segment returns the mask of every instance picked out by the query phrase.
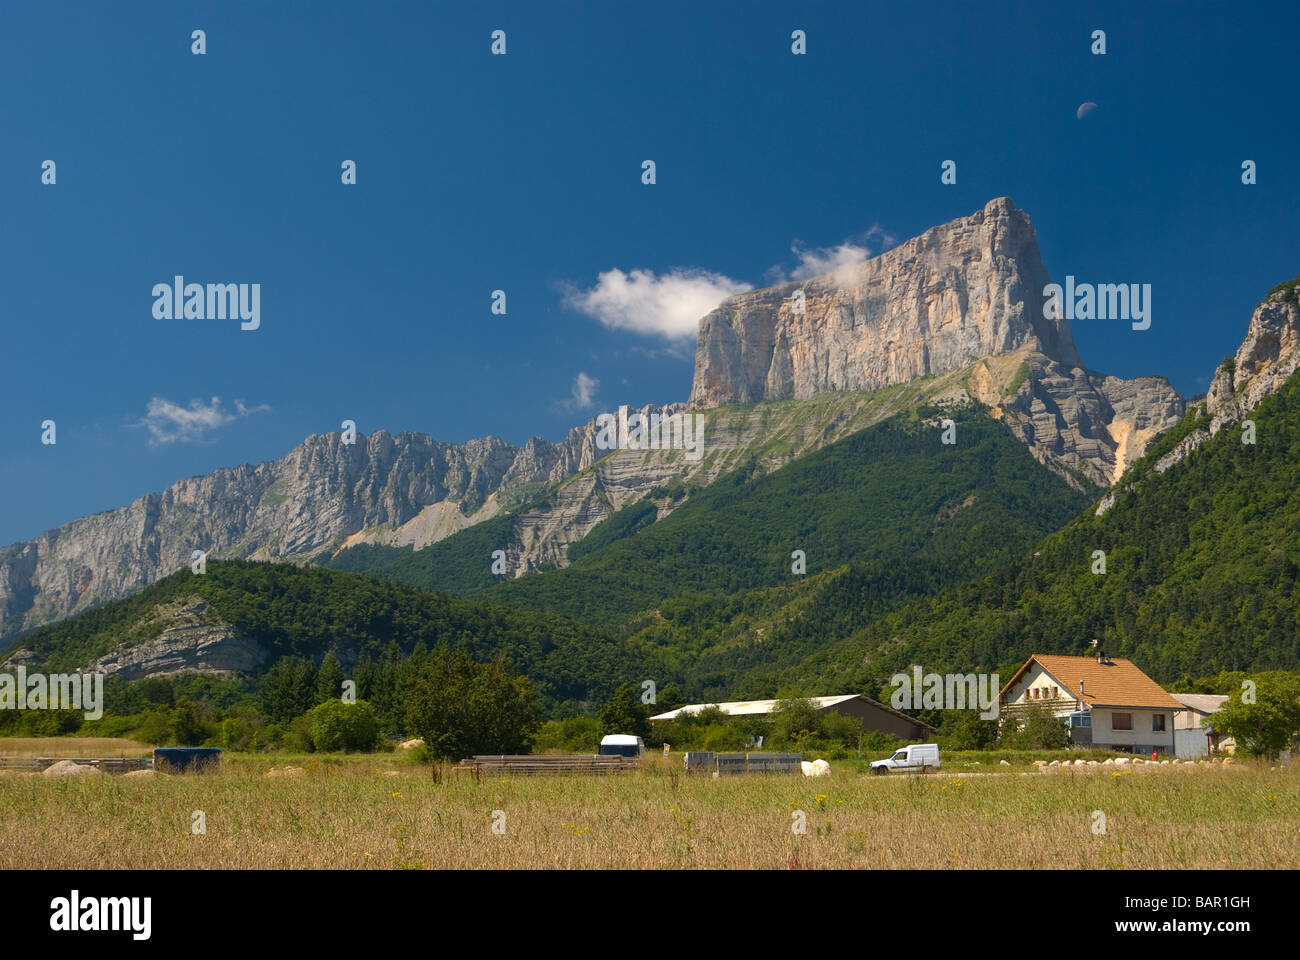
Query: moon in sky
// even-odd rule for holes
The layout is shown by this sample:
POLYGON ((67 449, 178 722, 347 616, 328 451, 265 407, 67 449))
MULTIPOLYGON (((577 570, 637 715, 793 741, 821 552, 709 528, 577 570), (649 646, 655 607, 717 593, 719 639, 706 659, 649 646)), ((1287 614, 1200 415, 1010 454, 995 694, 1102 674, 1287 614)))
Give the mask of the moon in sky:
POLYGON ((1097 108, 1098 105, 1095 102, 1089 101, 1083 103, 1077 108, 1076 115, 1080 120, 1097 108))

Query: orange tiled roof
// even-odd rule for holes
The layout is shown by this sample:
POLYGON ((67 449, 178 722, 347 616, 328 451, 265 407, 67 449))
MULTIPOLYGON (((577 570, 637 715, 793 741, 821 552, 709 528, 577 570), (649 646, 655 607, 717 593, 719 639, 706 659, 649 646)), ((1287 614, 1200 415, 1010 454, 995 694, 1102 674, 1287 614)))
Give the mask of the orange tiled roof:
POLYGON ((1097 658, 1057 655, 1033 655, 1002 690, 1004 694, 1013 686, 1031 663, 1037 662, 1063 685, 1072 698, 1082 700, 1090 706, 1158 707, 1179 710, 1187 709, 1130 661, 1122 658, 1111 658, 1109 665, 1098 663, 1097 658), (1082 681, 1085 693, 1080 697, 1079 690, 1082 681))

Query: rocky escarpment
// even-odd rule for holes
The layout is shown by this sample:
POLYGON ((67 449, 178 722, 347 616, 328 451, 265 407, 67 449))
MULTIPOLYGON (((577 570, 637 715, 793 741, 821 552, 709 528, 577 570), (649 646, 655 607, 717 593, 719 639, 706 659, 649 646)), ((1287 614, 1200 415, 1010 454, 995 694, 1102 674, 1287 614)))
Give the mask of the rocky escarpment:
POLYGON ((150 615, 160 630, 158 637, 130 646, 123 645, 95 661, 90 669, 129 680, 185 672, 222 673, 238 671, 250 673, 267 664, 268 654, 256 641, 244 636, 212 611, 206 601, 196 595, 154 608, 150 615))
MULTIPOLYGON (((1153 473, 1163 473, 1184 461, 1220 430, 1242 419, 1263 400, 1280 389, 1300 365, 1300 277, 1275 289, 1253 311, 1246 335, 1237 352, 1218 366, 1203 403, 1194 405, 1193 411, 1197 420, 1209 416, 1209 427, 1196 426, 1175 447, 1152 465, 1153 473)), ((1102 499, 1095 513, 1102 515, 1133 488, 1131 484, 1116 490, 1102 499)))
MULTIPOLYGON (((568 547, 584 538, 591 529, 617 511, 648 496, 655 503, 656 519, 661 519, 689 497, 689 488, 706 486, 719 477, 751 462, 761 473, 775 470, 795 459, 917 405, 968 398, 969 370, 954 372, 909 385, 869 392, 849 391, 822 394, 807 401, 782 401, 727 407, 695 413, 703 420, 701 457, 689 460, 681 450, 616 450, 588 468, 554 486, 539 506, 517 512, 511 519, 511 574, 518 577, 547 564, 566 567, 568 547)), ((671 413, 684 409, 682 404, 665 407, 671 413)), ((653 408, 642 408, 643 415, 653 408)))
POLYGON ((1181 418, 1185 405, 1180 395, 1161 377, 1144 377, 1128 381, 1057 362, 1039 354, 1026 358, 1026 376, 1018 392, 1000 403, 1008 426, 1043 464, 1079 473, 1103 488, 1117 481, 1128 464, 1142 455, 1153 440, 1181 418))
POLYGON ((700 321, 691 404, 698 408, 788 398, 805 399, 825 390, 871 390, 969 366, 981 358, 1030 350, 1071 366, 1080 364, 1067 320, 1045 317, 1042 290, 1049 281, 1029 218, 1007 198, 999 198, 976 213, 932 229, 873 259, 826 275, 733 296, 700 321))
POLYGON ((356 536, 384 542, 427 543, 514 504, 537 489, 584 469, 605 452, 597 449, 594 423, 588 423, 557 444, 534 438, 519 448, 492 437, 457 445, 441 443, 420 434, 379 432, 346 445, 340 434, 313 435, 280 460, 225 469, 181 481, 122 508, 76 520, 32 540, 0 549, 0 637, 74 614, 98 602, 124 596, 190 563, 194 549, 223 557, 306 560, 329 554, 356 536))
POLYGON ((1300 278, 1277 288, 1253 311, 1246 336, 1236 354, 1218 367, 1206 397, 1207 411, 1211 417, 1210 433, 1216 433, 1226 425, 1236 421, 1281 387, 1300 365, 1300 278))
POLYGON ((1013 357, 1025 367, 1014 394, 1005 397, 975 381, 972 395, 1003 410, 1011 429, 1029 445, 1041 462, 1104 486, 1114 482, 1127 464, 1141 455, 1152 439, 1182 416, 1183 398, 1160 376, 1127 381, 1089 371, 1080 361, 1067 320, 1047 317, 1043 289, 1049 282, 1030 219, 1007 198, 999 198, 977 213, 935 228, 875 258, 831 274, 731 297, 701 321, 691 405, 699 407, 813 396, 825 391, 874 389, 966 367, 989 358, 1013 357))

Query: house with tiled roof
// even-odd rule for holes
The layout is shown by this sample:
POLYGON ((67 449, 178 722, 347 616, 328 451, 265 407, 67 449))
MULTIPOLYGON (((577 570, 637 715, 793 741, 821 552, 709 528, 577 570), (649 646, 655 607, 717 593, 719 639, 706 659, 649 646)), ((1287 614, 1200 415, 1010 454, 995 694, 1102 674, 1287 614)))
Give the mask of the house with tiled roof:
POLYGON ((1072 743, 1077 746, 1090 746, 1139 754, 1164 753, 1174 755, 1176 714, 1187 708, 1152 680, 1131 661, 1099 653, 1094 656, 1032 655, 1003 688, 999 697, 1002 715, 1012 720, 1027 709, 1041 705, 1069 723, 1072 743))

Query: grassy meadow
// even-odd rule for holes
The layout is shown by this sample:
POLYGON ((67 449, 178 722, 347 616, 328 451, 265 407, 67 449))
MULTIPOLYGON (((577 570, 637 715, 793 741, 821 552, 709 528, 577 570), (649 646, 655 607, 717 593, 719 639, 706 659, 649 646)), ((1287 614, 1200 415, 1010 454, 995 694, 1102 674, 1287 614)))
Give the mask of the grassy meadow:
POLYGON ((830 778, 744 776, 720 779, 682 775, 679 758, 650 757, 640 771, 605 777, 482 777, 411 763, 402 755, 297 756, 228 754, 219 773, 199 775, 102 776, 63 779, 13 771, 0 773, 0 868, 311 868, 315 869, 630 868, 1027 868, 1144 869, 1300 867, 1300 770, 1239 763, 1025 772, 1023 766, 944 771, 936 775, 872 777, 841 763, 830 778), (206 833, 190 832, 194 811, 203 811, 206 833), (289 775, 266 776, 286 764, 303 768, 289 775), (1095 832, 1095 810, 1105 814, 1105 832, 1095 832), (801 812, 806 832, 792 830, 801 812))
POLYGON ((55 757, 145 758, 151 756, 154 748, 150 745, 124 738, 108 737, 0 737, 0 756, 20 758, 55 757))

